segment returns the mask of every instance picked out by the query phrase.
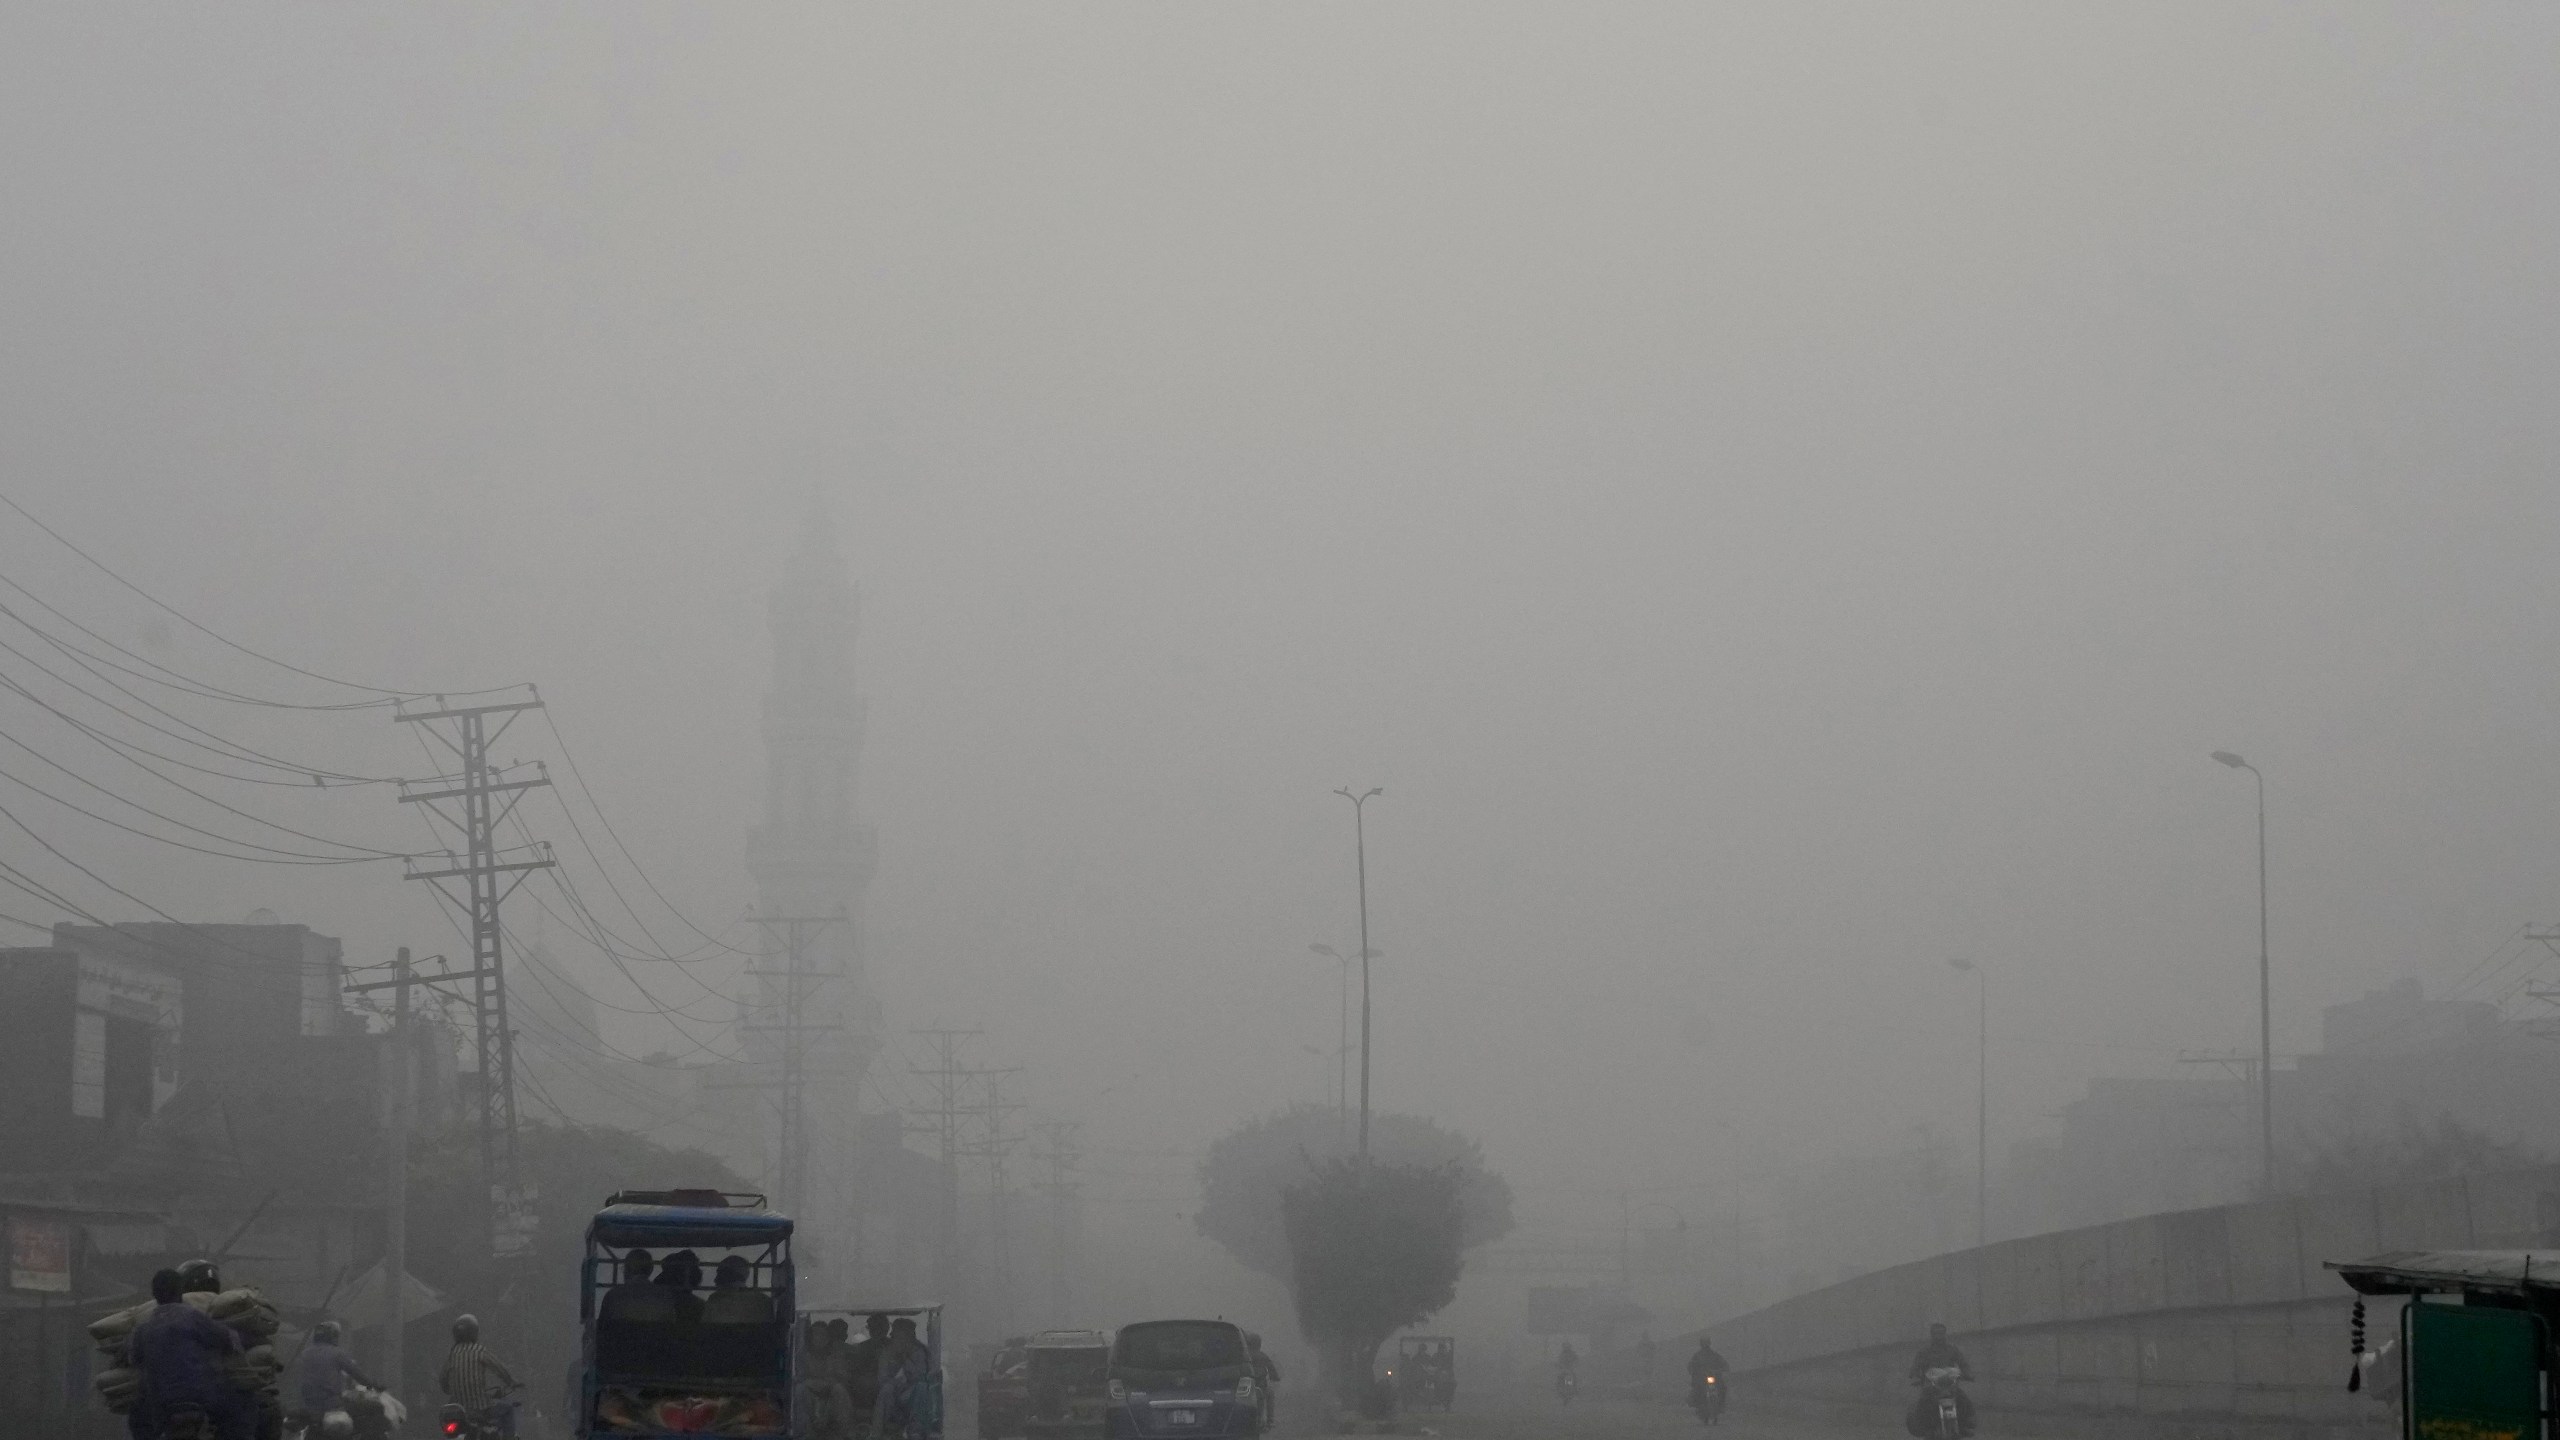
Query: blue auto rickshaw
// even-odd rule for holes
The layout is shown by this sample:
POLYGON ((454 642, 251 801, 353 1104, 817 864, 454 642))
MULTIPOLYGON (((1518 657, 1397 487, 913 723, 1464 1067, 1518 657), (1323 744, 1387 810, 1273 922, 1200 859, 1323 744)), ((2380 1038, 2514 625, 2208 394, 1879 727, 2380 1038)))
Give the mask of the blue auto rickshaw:
POLYGON ((638 1440, 694 1435, 789 1437, 795 1301, 791 1218, 767 1210, 763 1196, 702 1190, 617 1192, 588 1226, 580 1286, 583 1368, 576 1436, 638 1440))
POLYGON ((833 1341, 837 1334, 859 1345, 876 1319, 892 1334, 911 1337, 911 1353, 904 1362, 876 1357, 863 1398, 842 1397, 859 1415, 855 1424, 821 1422, 809 1412, 813 1407, 804 1403, 795 1418, 793 1439, 834 1440, 840 1435, 858 1434, 868 1440, 943 1440, 946 1384, 943 1314, 940 1304, 912 1303, 812 1308, 801 1313, 797 1343, 811 1383, 797 1398, 806 1402, 843 1363, 833 1341), (819 1331, 827 1332, 828 1345, 818 1346, 819 1331))

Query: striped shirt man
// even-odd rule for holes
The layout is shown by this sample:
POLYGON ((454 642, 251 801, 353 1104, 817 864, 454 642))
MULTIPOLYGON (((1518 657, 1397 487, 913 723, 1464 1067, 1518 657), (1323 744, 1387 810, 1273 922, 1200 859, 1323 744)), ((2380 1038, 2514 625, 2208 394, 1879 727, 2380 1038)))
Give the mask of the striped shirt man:
POLYGON ((477 1408, 498 1398, 517 1383, 509 1370, 477 1339, 454 1343, 440 1371, 440 1388, 449 1401, 477 1408))

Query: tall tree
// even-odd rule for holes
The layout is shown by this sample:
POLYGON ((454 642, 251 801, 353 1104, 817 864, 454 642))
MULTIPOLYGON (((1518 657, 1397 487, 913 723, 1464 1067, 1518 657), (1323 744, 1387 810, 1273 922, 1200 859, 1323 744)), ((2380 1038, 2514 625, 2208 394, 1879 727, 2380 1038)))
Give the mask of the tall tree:
POLYGON ((1301 1329, 1324 1362, 1328 1383, 1347 1404, 1366 1396, 1377 1350, 1396 1329, 1425 1320, 1453 1299, 1466 1250, 1506 1234, 1513 1225, 1508 1184, 1484 1167, 1479 1144, 1424 1117, 1386 1113, 1372 1116, 1371 1162, 1361 1166, 1333 1108, 1307 1105, 1248 1122, 1213 1145, 1200 1170, 1203 1198, 1196 1222, 1201 1231, 1247 1265, 1290 1285, 1301 1329))

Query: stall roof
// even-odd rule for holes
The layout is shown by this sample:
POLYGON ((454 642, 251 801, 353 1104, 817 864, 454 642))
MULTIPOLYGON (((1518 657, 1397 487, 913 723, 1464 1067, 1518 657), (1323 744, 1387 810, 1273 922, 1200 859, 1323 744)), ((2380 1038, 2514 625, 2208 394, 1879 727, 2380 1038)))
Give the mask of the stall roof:
POLYGON ((2350 1287, 2362 1294, 2379 1295, 2462 1290, 2523 1294, 2527 1289, 2560 1291, 2560 1251, 2488 1250, 2394 1251, 2355 1262, 2326 1262, 2350 1287))
POLYGON ((793 1226, 790 1217, 766 1211, 735 1208, 626 1203, 609 1205, 596 1213, 589 1228, 592 1240, 615 1246, 682 1244, 739 1246, 769 1243, 791 1236, 793 1226))

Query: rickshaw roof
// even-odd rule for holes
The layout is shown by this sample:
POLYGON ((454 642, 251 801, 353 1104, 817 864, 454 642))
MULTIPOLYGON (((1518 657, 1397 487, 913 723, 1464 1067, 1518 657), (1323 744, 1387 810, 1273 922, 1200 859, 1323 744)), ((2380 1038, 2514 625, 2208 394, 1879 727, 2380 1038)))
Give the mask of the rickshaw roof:
POLYGON ((2519 1294, 2529 1291, 2560 1291, 2560 1252, 2509 1250, 2440 1250, 2391 1252, 2354 1262, 2326 1262, 2350 1287, 2364 1295, 2389 1295, 2456 1290, 2519 1294))
POLYGON ((790 1217, 767 1211, 717 1207, 624 1203, 609 1205, 595 1214, 588 1229, 591 1241, 618 1246, 681 1244, 740 1246, 770 1243, 788 1238, 794 1230, 790 1217))

